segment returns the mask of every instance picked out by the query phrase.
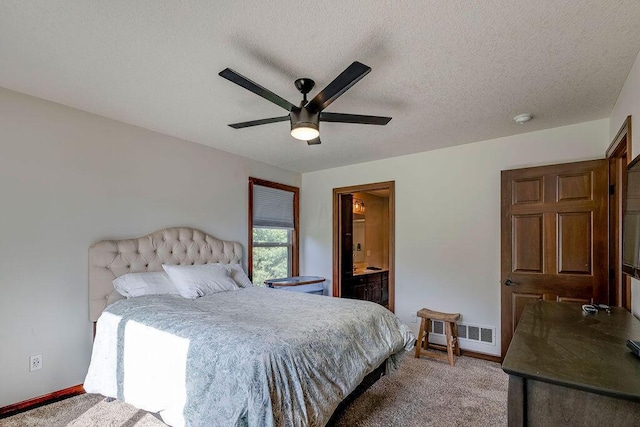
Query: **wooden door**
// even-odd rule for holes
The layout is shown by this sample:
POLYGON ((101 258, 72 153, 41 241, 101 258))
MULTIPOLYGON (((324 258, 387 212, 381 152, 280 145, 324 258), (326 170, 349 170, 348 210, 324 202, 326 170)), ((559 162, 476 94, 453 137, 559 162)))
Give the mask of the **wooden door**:
POLYGON ((506 352, 507 348, 525 305, 530 301, 540 299, 578 302, 608 302, 608 160, 599 160, 513 170, 502 171, 501 192, 501 305, 502 357, 506 352))
POLYGON ((353 194, 342 194, 340 197, 340 216, 341 228, 340 232, 341 246, 340 250, 341 256, 340 271, 342 287, 341 296, 344 291, 345 285, 348 286, 351 284, 351 280, 353 276, 353 215, 352 210, 353 194))
POLYGON ((631 133, 631 116, 628 116, 619 130, 606 152, 606 156, 609 161, 609 182, 610 186, 609 205, 609 265, 610 271, 609 294, 609 305, 619 306, 631 311, 631 277, 623 273, 622 266, 622 251, 623 197, 626 193, 627 172, 626 167, 632 160, 631 133))

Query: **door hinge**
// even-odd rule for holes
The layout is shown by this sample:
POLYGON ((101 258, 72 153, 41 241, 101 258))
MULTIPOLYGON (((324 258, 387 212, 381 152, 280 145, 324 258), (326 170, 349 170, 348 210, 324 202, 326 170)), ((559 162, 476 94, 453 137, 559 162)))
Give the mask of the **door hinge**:
POLYGON ((609 186, 609 195, 614 195, 615 193, 615 186, 616 185, 612 184, 610 185, 609 186))

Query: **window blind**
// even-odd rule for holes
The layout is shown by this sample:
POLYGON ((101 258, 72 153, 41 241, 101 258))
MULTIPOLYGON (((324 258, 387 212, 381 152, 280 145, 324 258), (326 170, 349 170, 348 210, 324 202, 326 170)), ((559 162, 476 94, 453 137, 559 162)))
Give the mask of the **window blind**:
POLYGON ((289 191, 258 185, 253 185, 253 227, 270 228, 279 228, 294 229, 294 193, 289 191))

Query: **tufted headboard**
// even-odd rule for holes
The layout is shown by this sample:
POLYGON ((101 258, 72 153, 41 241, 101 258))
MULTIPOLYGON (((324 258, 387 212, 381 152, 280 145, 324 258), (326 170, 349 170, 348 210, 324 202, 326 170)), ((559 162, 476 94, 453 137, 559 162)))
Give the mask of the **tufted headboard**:
POLYGON ((214 263, 242 263, 242 247, 240 243, 220 240, 195 229, 184 227, 176 227, 163 229, 142 237, 123 240, 105 240, 94 243, 89 249, 89 284, 90 314, 91 321, 95 322, 107 305, 124 298, 114 288, 112 282, 116 277, 133 272, 143 272, 162 271, 162 264, 187 265, 214 263))

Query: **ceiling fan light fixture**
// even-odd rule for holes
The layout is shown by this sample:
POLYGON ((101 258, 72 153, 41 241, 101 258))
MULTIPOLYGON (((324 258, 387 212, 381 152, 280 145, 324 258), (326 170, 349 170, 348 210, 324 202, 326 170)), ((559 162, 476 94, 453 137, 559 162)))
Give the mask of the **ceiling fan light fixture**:
POLYGON ((295 138, 299 140, 306 141, 313 140, 319 136, 319 132, 318 125, 313 123, 297 123, 292 125, 291 131, 291 135, 295 138))
POLYGON ((291 124, 291 135, 298 140, 309 141, 319 137, 319 113, 311 113, 305 108, 294 110, 290 114, 291 124))

